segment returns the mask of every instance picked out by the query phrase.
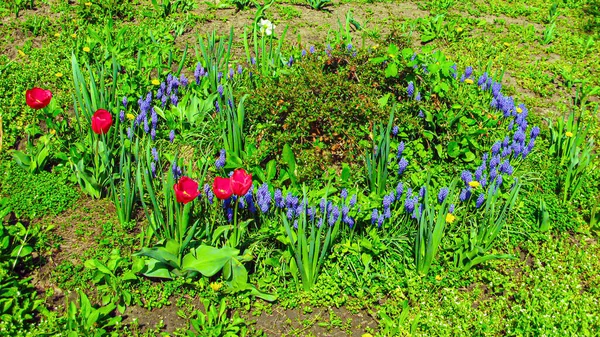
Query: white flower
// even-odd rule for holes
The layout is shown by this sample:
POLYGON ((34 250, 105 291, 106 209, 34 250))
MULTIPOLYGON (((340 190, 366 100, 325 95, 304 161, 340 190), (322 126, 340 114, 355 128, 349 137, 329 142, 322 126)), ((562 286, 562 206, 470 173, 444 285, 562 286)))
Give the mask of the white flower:
POLYGON ((263 35, 267 34, 265 35, 269 36, 272 35, 273 31, 276 27, 275 25, 274 25, 268 20, 261 19, 259 23, 260 33, 263 35))

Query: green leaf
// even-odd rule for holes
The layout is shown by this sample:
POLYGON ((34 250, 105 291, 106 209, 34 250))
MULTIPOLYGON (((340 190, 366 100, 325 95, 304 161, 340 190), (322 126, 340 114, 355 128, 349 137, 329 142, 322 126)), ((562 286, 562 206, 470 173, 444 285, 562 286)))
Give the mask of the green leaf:
POLYGON ((183 258, 182 269, 188 271, 194 271, 202 273, 205 276, 210 277, 214 275, 223 268, 224 265, 231 259, 239 254, 239 250, 229 247, 218 248, 202 245, 192 252, 194 253, 189 253, 183 258))
POLYGON ((460 145, 456 142, 450 142, 448 145, 448 155, 453 158, 455 158, 459 156, 460 154, 460 145))
POLYGON ((28 255, 32 253, 33 249, 31 246, 27 245, 19 245, 14 248, 10 255, 12 257, 23 257, 28 255))
POLYGON ((397 63, 392 62, 391 64, 390 62, 385 70, 385 74, 386 78, 392 77, 396 77, 398 74, 398 68, 396 64, 397 63))
POLYGON ((388 93, 377 100, 378 103, 381 108, 383 108, 387 105, 389 98, 391 95, 391 93, 388 93))
POLYGON ((134 254, 134 256, 145 256, 167 264, 173 267, 177 268, 179 267, 178 262, 178 257, 167 250, 163 247, 158 247, 148 248, 144 247, 140 252, 134 254))
POLYGON ((267 182, 275 178, 277 171, 276 165, 276 161, 275 160, 271 160, 267 163, 266 168, 266 178, 267 182))
POLYGON ((467 162, 471 162, 471 161, 475 160, 476 157, 475 154, 470 151, 466 151, 468 152, 464 153, 464 157, 463 160, 467 162))
POLYGON ((174 279, 169 270, 171 267, 167 264, 153 259, 151 259, 146 262, 146 270, 141 273, 147 277, 155 278, 174 279))

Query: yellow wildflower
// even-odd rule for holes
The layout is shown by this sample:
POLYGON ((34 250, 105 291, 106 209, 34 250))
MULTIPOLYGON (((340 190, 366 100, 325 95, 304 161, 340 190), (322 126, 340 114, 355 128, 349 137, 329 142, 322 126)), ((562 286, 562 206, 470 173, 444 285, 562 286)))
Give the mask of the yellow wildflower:
POLYGON ((480 186, 480 183, 477 181, 471 181, 467 184, 471 187, 474 188, 476 188, 480 186))
POLYGON ((565 135, 570 138, 574 136, 574 134, 572 132, 568 131, 567 131, 565 135))
POLYGON ((461 33, 463 30, 463 28, 459 27, 457 27, 456 30, 457 33, 461 33))
POLYGON ((83 51, 87 53, 88 53, 92 50, 87 46, 85 46, 84 48, 83 46, 83 51))
POLYGON ((518 107, 516 110, 517 113, 521 113, 524 111, 522 109, 518 107))
POLYGON ((465 79, 464 83, 465 82, 467 84, 473 84, 474 83, 472 79, 465 79))
POLYGON ((126 116, 127 119, 130 120, 134 120, 135 118, 135 116, 133 114, 129 113, 127 113, 126 116))
POLYGON ((27 56, 26 55, 22 50, 17 50, 19 55, 23 57, 27 56))
POLYGON ((58 72, 54 75, 59 78, 63 76, 64 75, 60 72, 58 72))
POLYGON ((78 35, 74 33, 72 34, 71 35, 72 38, 76 38, 77 36, 78 35))
POLYGON ((90 2, 86 2, 85 5, 89 7, 93 4, 90 2))
POLYGON ((454 222, 456 218, 452 213, 448 213, 446 216, 445 222, 446 221, 448 223, 452 223, 454 222))
POLYGON ((218 291, 222 288, 222 284, 221 283, 213 282, 211 284, 210 282, 210 286, 214 292, 218 291))
POLYGON ((373 335, 369 333, 365 333, 360 336, 362 337, 373 337, 373 335))
POLYGON ((509 47, 510 45, 510 43, 506 42, 505 41, 504 46, 509 47))
POLYGON ((156 86, 159 85, 160 85, 160 81, 157 79, 153 79, 152 78, 151 83, 156 86))
POLYGON ((54 34, 55 37, 60 37, 61 35, 61 34, 57 32, 57 33, 54 34))
POLYGON ((56 130, 54 129, 50 129, 50 134, 54 135, 55 133, 56 135, 56 130))
POLYGON ((439 275, 436 275, 435 278, 437 281, 441 281, 442 279, 443 278, 439 275))

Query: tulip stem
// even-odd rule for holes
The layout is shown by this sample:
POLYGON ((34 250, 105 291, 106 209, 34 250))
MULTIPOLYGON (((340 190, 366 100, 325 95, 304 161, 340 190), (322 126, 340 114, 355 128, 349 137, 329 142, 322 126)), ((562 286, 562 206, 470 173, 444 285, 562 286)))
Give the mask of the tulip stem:
POLYGON ((240 197, 237 197, 236 200, 234 208, 233 231, 232 236, 233 240, 231 248, 232 247, 234 248, 238 246, 239 242, 239 229, 237 225, 237 221, 238 209, 240 197))

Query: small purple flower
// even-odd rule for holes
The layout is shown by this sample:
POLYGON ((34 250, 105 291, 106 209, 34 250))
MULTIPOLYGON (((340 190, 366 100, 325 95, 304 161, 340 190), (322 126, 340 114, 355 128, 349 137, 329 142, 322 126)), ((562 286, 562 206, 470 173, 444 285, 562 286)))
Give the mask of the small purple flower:
POLYGON ((144 131, 147 135, 150 131, 150 127, 148 121, 148 119, 146 118, 144 118, 143 123, 144 131))
POLYGON ((492 169, 499 165, 501 159, 499 155, 494 155, 490 161, 490 169, 492 169))
POLYGON ((232 80, 234 77, 234 70, 233 68, 229 68, 228 76, 229 80, 232 80))
POLYGON ((250 61, 251 65, 255 65, 256 63, 256 59, 252 56, 250 59, 250 61))
POLYGON ((211 189, 209 184, 205 184, 204 187, 204 191, 210 204, 213 204, 214 198, 214 194, 211 189))
POLYGON ((305 51, 307 50, 303 49, 302 48, 301 55, 303 58, 306 57, 307 52, 305 51))
POLYGON ((494 97, 495 98, 499 96, 502 86, 502 84, 498 82, 494 82, 492 86, 492 93, 494 97))
POLYGON ((425 195, 426 191, 426 187, 424 186, 422 186, 419 191, 419 198, 423 199, 425 195))
POLYGON ((485 196, 484 193, 481 193, 478 197, 476 201, 476 208, 480 208, 483 204, 485 200, 485 196))
POLYGON ((220 97, 223 97, 224 88, 223 87, 220 83, 217 88, 217 92, 219 93, 220 97))
POLYGON ((408 214, 412 214, 414 210, 415 206, 415 202, 413 198, 409 197, 407 197, 405 201, 405 209, 408 214))
POLYGON ((502 175, 498 175, 496 178, 496 187, 498 187, 498 188, 502 185, 503 181, 503 179, 502 175))
POLYGON ((404 158, 401 158, 398 164, 399 165, 398 174, 398 175, 402 175, 403 173, 406 169, 408 165, 408 161, 404 158))
POLYGON ((153 147, 151 150, 151 151, 154 161, 158 162, 159 160, 159 155, 157 150, 156 147, 153 147))
POLYGON ((337 206, 334 206, 329 217, 328 225, 333 226, 336 222, 338 219, 340 214, 339 209, 337 206))
POLYGON ((472 174, 467 170, 463 170, 461 174, 461 178, 465 184, 467 184, 472 181, 473 181, 472 174))
POLYGON ((258 188, 257 193, 257 202, 262 213, 267 213, 269 209, 271 201, 271 196, 268 187, 268 183, 264 183, 258 188))
POLYGON ((403 186, 402 182, 399 182, 396 188, 396 192, 398 200, 402 195, 403 193, 403 186))
POLYGON ((464 74, 466 78, 468 78, 472 75, 473 71, 473 68, 471 66, 467 66, 465 70, 465 73, 464 74))
POLYGON ((127 108, 128 100, 126 96, 124 96, 122 100, 122 104, 124 108, 127 108))
POLYGON ((460 194, 459 197, 460 201, 464 202, 470 198, 471 194, 471 193, 470 189, 464 188, 466 189, 462 189, 460 194))
POLYGON ((391 212, 390 208, 386 208, 385 210, 384 208, 384 212, 383 215, 385 219, 390 219, 391 217, 391 212))
POLYGON ((173 161, 172 166, 172 173, 175 180, 180 179, 178 178, 182 175, 182 171, 180 167, 178 166, 176 161, 173 161))
POLYGON ((187 86, 189 82, 187 78, 186 78, 184 74, 181 74, 180 79, 180 85, 183 87, 187 86))
POLYGON ((455 209, 455 205, 453 204, 452 203, 449 207, 449 213, 453 213, 455 209))
POLYGON ((240 65, 238 65, 237 68, 237 73, 240 75, 242 75, 243 71, 243 67, 240 65))
POLYGON ((152 178, 156 177, 156 166, 155 162, 151 162, 150 166, 151 170, 152 178))
POLYGON ((218 100, 215 100, 215 109, 218 114, 220 111, 220 106, 218 100))
POLYGON ((156 128, 158 119, 158 116, 154 108, 152 107, 150 111, 151 113, 151 120, 152 128, 156 128))
POLYGON ((176 94, 174 92, 170 97, 171 103, 172 105, 177 106, 178 104, 178 98, 176 94))
POLYGON ((501 142, 498 141, 494 143, 491 149, 492 155, 494 156, 498 154, 500 150, 502 145, 501 142))
POLYGON ((416 101, 421 101, 421 96, 420 92, 417 92, 414 98, 416 101))
POLYGON ((440 204, 444 202, 448 195, 449 191, 450 190, 446 187, 442 187, 444 188, 441 188, 438 194, 438 201, 440 204))
POLYGON ((171 130, 169 134, 169 139, 170 143, 173 143, 175 138, 175 130, 171 130))
POLYGON ((415 87, 414 89, 414 85, 412 81, 411 81, 408 83, 407 90, 408 97, 412 97, 414 93, 415 87))
POLYGON ((388 194, 383 197, 382 206, 386 209, 388 209, 393 201, 388 194))
POLYGON ((218 169, 222 169, 225 166, 226 162, 226 150, 221 148, 219 158, 217 159, 215 163, 215 167, 218 169))
POLYGON ((540 128, 538 126, 534 126, 531 130, 530 134, 530 138, 532 139, 536 139, 539 136, 540 132, 540 128))
POLYGON ((492 99, 490 103, 490 107, 494 109, 497 109, 498 107, 498 102, 496 98, 495 97, 493 98, 492 99))
POLYGON ((310 45, 309 51, 311 54, 315 53, 315 48, 313 44, 311 47, 310 45))
POLYGON ((356 205, 357 201, 357 196, 355 193, 351 198, 349 202, 349 207, 352 208, 356 205))
POLYGON ((343 188, 340 194, 340 195, 342 199, 343 200, 344 200, 348 197, 348 193, 347 189, 343 188))
POLYGON ((396 158, 398 159, 402 157, 403 152, 405 148, 405 145, 403 141, 401 141, 398 146, 397 151, 397 153, 396 158))
POLYGON ((276 189, 274 193, 274 196, 275 206, 279 208, 283 208, 285 205, 282 192, 280 189, 276 189))
POLYGON ((480 77, 477 84, 484 90, 483 87, 487 80, 487 72, 483 72, 485 73, 481 76, 480 77))
POLYGON ((501 155, 502 158, 504 158, 508 156, 512 153, 512 148, 510 147, 505 147, 502 152, 501 155))
POLYGON ((419 110, 418 117, 420 118, 424 118, 425 116, 425 115, 422 110, 419 110))
POLYGON ((393 138, 394 137, 396 137, 399 131, 399 128, 396 124, 395 127, 394 125, 391 131, 392 133, 393 138))
POLYGON ((377 222, 379 215, 378 216, 378 211, 377 209, 373 209, 371 217, 371 223, 374 224, 376 223, 374 222, 377 222))
POLYGON ((131 127, 128 127, 127 130, 127 137, 131 140, 133 137, 133 132, 131 127))
POLYGON ((120 117, 120 121, 122 124, 125 120, 125 112, 122 110, 120 110, 119 119, 120 117))
POLYGON ((383 226, 384 220, 385 220, 383 215, 380 215, 378 218, 378 228, 381 228, 382 224, 383 226))
POLYGON ((293 65, 294 61, 293 55, 292 57, 291 55, 287 63, 287 66, 290 67, 293 65))

